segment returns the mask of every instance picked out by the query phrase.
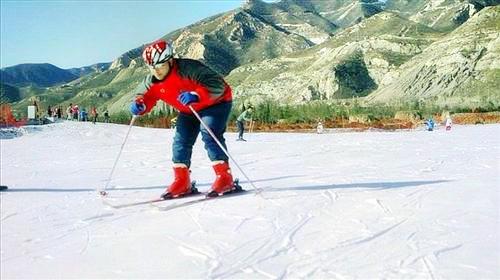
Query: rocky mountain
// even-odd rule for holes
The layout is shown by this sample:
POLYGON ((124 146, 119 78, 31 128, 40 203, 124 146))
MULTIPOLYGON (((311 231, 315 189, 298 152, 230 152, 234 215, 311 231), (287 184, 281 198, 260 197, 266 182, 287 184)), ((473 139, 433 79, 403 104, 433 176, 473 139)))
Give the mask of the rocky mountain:
POLYGON ((476 104, 491 102, 500 105, 499 77, 498 36, 500 28, 500 21, 498 15, 499 6, 485 8, 475 14, 458 28, 450 33, 440 31, 391 11, 379 13, 339 33, 335 37, 324 43, 306 50, 259 63, 246 65, 232 71, 227 78, 235 87, 235 92, 238 97, 255 102, 264 99, 278 99, 288 103, 356 97, 363 97, 370 102, 394 102, 416 100, 432 100, 441 104, 476 104))
POLYGON ((42 64, 22 64, 1 69, 0 72, 1 82, 13 86, 22 86, 33 85, 41 87, 47 87, 66 82, 76 79, 78 76, 74 74, 70 71, 59 68, 51 64, 44 63, 42 64))
POLYGON ((227 78, 230 84, 236 85, 234 89, 236 95, 245 98, 249 98, 255 101, 268 98, 281 100, 292 103, 316 100, 323 100, 366 96, 377 89, 381 85, 389 84, 393 82, 392 72, 411 58, 420 53, 430 44, 442 35, 430 28, 403 18, 396 14, 389 12, 382 12, 356 25, 338 33, 335 37, 324 43, 306 50, 259 63, 246 65, 233 70, 227 78))
POLYGON ((326 1, 322 0, 301 1, 297 0, 297 2, 304 6, 309 8, 335 24, 343 28, 351 26, 362 21, 363 19, 368 18, 382 11, 385 4, 383 1, 373 0, 359 0, 355 1, 335 0, 326 1))
MULTIPOLYGON (((277 57, 313 46, 329 39, 337 32, 338 26, 324 16, 314 7, 307 5, 308 1, 290 0, 273 3, 269 3, 258 0, 247 0, 241 8, 222 14, 211 17, 194 24, 168 34, 163 37, 172 41, 179 56, 194 58, 202 60, 216 70, 227 75, 231 70, 241 65, 277 57)), ((140 57, 142 46, 121 56, 118 60, 123 62, 113 62, 111 69, 121 64, 126 67, 133 59, 141 66, 140 57)), ((351 1, 344 1, 344 5, 349 6, 351 1)))
POLYGON ((500 6, 484 8, 464 24, 446 36, 430 45, 419 54, 413 57, 399 68, 397 72, 397 78, 386 86, 381 88, 369 96, 368 100, 379 102, 409 100, 430 99, 438 103, 451 105, 464 104, 481 104, 487 102, 500 102, 500 6))
POLYGON ((241 8, 209 18, 183 29, 175 34, 169 34, 165 37, 171 39, 176 47, 179 56, 200 59, 222 74, 227 74, 235 68, 245 64, 273 58, 307 48, 331 38, 337 29, 336 25, 316 13, 311 12, 302 6, 291 3, 285 7, 282 3, 268 3, 257 0, 252 0, 245 3, 241 8))
POLYGON ((459 26, 480 10, 488 6, 492 6, 500 4, 500 0, 463 0, 459 1, 455 0, 413 1, 415 0, 387 0, 385 9, 389 11, 395 12, 409 19, 423 24, 440 31, 450 31, 459 26))

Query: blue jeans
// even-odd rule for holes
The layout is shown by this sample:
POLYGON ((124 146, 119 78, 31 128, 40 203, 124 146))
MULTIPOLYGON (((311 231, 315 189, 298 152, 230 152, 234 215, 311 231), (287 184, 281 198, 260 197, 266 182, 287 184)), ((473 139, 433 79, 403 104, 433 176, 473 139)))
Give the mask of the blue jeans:
POLYGON ((244 131, 245 127, 244 125, 244 121, 237 121, 238 134, 238 138, 241 139, 243 138, 244 131))
MULTIPOLYGON (((205 144, 205 148, 211 161, 228 161, 228 157, 223 151, 205 128, 200 123, 196 116, 182 113, 179 113, 176 124, 176 128, 172 150, 172 161, 175 163, 182 163, 190 167, 191 162, 192 150, 194 144, 200 131, 202 135, 202 139, 205 144)), ((212 131, 224 148, 227 149, 223 135, 226 130, 227 123, 233 102, 226 102, 220 103, 199 111, 198 113, 203 121, 212 131)))

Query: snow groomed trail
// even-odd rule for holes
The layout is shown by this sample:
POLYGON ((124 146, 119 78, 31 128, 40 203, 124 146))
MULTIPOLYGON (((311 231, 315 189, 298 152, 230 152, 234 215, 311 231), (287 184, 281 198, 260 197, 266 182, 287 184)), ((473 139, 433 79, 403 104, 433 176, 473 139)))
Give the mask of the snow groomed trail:
MULTIPOLYGON (((500 216, 499 212, 500 160, 500 125, 456 126, 450 131, 439 130, 430 132, 420 130, 356 133, 333 131, 323 134, 252 133, 248 135, 248 142, 237 142, 235 134, 227 133, 228 149, 257 186, 264 189, 263 195, 248 194, 213 200, 164 211, 171 201, 114 209, 103 204, 95 190, 105 183, 127 129, 124 125, 65 122, 25 129, 17 136, 1 139, 1 185, 8 185, 10 190, 1 193, 1 278, 136 278, 287 279, 292 278, 315 279, 417 278, 424 279, 500 279, 500 216)), ((171 179, 170 152, 173 130, 134 127, 125 146, 111 183, 109 201, 120 203, 141 201, 158 197, 171 179)), ((199 139, 193 153, 192 176, 201 192, 209 189, 214 173, 199 139)), ((249 189, 248 181, 240 180, 241 185, 249 189)), ((236 177, 243 177, 233 168, 236 177)))

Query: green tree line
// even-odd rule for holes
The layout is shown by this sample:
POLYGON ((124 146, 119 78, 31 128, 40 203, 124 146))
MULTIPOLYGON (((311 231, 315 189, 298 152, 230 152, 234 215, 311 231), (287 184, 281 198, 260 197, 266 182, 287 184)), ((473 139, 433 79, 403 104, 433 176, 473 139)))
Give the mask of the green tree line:
MULTIPOLYGON (((271 124, 282 123, 286 124, 315 123, 319 121, 332 121, 342 119, 348 120, 353 117, 361 117, 369 122, 386 119, 392 119, 399 113, 404 112, 413 116, 418 119, 425 119, 429 117, 439 115, 444 111, 452 113, 479 112, 489 112, 500 111, 500 107, 488 102, 482 106, 477 107, 457 106, 452 107, 435 105, 431 102, 415 101, 402 103, 397 105, 386 105, 382 104, 374 105, 369 105, 363 104, 357 99, 352 99, 335 102, 317 101, 295 105, 286 105, 272 100, 261 102, 257 104, 251 104, 240 102, 235 102, 229 119, 230 123, 235 122, 237 117, 250 105, 254 106, 253 120, 257 121, 263 124, 271 124)), ((160 110, 149 114, 138 119, 137 123, 140 125, 160 127, 169 127, 171 120, 177 116, 176 110, 160 110)), ((131 116, 129 112, 122 112, 120 113, 111 115, 111 122, 118 123, 129 123, 131 116)))

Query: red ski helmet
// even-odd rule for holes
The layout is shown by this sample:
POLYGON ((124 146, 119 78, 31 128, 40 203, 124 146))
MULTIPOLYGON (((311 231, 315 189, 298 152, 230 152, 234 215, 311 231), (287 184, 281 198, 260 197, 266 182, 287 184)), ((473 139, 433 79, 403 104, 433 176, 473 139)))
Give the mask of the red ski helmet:
POLYGON ((161 39, 152 43, 145 48, 142 55, 145 62, 148 66, 153 66, 164 63, 173 56, 173 49, 172 44, 161 39))

